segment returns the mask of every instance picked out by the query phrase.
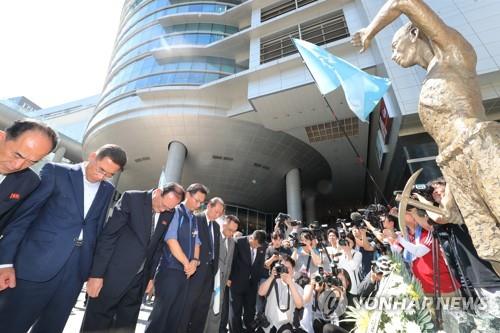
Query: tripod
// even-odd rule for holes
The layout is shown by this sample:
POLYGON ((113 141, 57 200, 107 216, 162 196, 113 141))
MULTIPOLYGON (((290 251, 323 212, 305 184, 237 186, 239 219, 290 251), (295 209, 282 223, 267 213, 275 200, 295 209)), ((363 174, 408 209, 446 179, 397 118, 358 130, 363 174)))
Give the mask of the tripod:
MULTIPOLYGON (((431 246, 432 254, 434 292, 433 301, 436 313, 436 326, 438 330, 443 330, 443 323, 442 312, 440 304, 441 290, 439 262, 439 251, 441 251, 440 247, 439 228, 441 226, 435 223, 431 223, 432 227, 432 248, 431 246)), ((454 289, 459 290, 458 286, 456 284, 449 265, 446 258, 444 252, 442 256, 448 269, 454 289)))

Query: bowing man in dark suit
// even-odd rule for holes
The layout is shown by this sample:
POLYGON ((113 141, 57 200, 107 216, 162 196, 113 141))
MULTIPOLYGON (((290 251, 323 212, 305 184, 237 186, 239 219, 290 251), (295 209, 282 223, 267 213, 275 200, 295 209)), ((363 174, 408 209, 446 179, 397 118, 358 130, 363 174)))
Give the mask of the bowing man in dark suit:
POLYGON ((236 241, 235 251, 233 257, 233 263, 230 276, 230 309, 229 313, 230 329, 232 333, 239 333, 243 331, 241 317, 243 308, 243 319, 247 330, 254 319, 258 286, 261 279, 266 276, 266 271, 264 266, 266 233, 262 230, 255 230, 251 236, 238 238, 236 241))
POLYGON ((223 220, 221 231, 219 251, 219 260, 218 269, 215 276, 211 300, 204 330, 204 333, 209 333, 226 332, 228 312, 229 310, 229 296, 228 298, 229 289, 226 287, 231 269, 235 243, 233 237, 234 234, 237 230, 240 223, 239 219, 233 215, 226 215, 223 220))
POLYGON ((130 191, 124 192, 120 200, 116 205, 98 240, 90 277, 87 283, 87 292, 90 298, 87 305, 81 332, 110 332, 114 331, 125 332, 134 332, 138 317, 143 296, 148 283, 152 286, 152 281, 156 267, 152 261, 157 249, 162 241, 164 234, 173 215, 173 209, 184 199, 184 190, 178 183, 169 183, 165 187, 147 191, 130 191))
MULTIPOLYGON (((2 236, 2 231, 8 223, 16 209, 40 183, 40 178, 30 167, 52 151, 56 146, 59 138, 52 128, 41 122, 27 119, 16 121, 4 131, 0 131, 0 239, 2 236)), ((9 281, 3 280, 0 274, 0 290, 5 289, 9 281)))
POLYGON ((196 272, 197 268, 200 263, 200 249, 202 245, 199 237, 198 224, 194 212, 199 209, 201 205, 205 200, 208 190, 204 185, 197 183, 190 185, 186 190, 186 199, 176 207, 174 215, 165 235, 165 242, 163 246, 163 254, 154 280, 155 286, 155 303, 145 333, 160 333, 164 332, 181 333, 187 333, 178 329, 181 321, 181 316, 187 303, 187 298, 193 276, 196 272))
POLYGON ((88 278, 97 237, 102 228, 114 190, 113 185, 105 180, 121 170, 126 163, 126 153, 117 145, 106 145, 89 155, 89 161, 76 165, 47 163, 42 169, 40 186, 32 194, 19 208, 12 220, 4 231, 4 236, 0 241, 0 263, 13 265, 10 269, 16 280, 16 287, 0 292, 0 332, 24 333, 32 326, 31 333, 45 332, 56 333, 62 331, 84 283, 88 278))
POLYGON ((198 333, 203 331, 208 313, 214 282, 214 278, 218 268, 220 237, 220 226, 216 221, 224 212, 224 203, 222 199, 218 197, 214 197, 208 203, 207 208, 203 213, 196 215, 199 237, 202 244, 200 251, 200 263, 192 279, 189 287, 186 306, 184 307, 178 331, 198 333))

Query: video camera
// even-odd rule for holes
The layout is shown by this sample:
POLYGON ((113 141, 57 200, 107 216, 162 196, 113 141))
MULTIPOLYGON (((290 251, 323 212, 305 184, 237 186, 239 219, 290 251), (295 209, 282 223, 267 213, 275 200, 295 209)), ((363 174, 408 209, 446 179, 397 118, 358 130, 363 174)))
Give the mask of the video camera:
POLYGON ((328 228, 328 226, 327 224, 319 225, 320 224, 316 221, 314 221, 314 222, 310 224, 309 230, 310 230, 314 238, 320 243, 324 242, 325 240, 325 232, 328 228))
POLYGON ((280 212, 275 219, 275 223, 276 222, 280 224, 284 224, 285 221, 291 219, 290 215, 283 213, 280 212))
POLYGON ((289 236, 290 246, 294 248, 302 247, 306 245, 305 244, 301 242, 300 243, 299 237, 297 232, 292 232, 294 233, 290 233, 289 236))
POLYGON ((415 184, 412 189, 412 193, 416 193, 419 194, 429 201, 433 202, 434 200, 432 196, 434 189, 432 186, 424 184, 415 184))
POLYGON ((372 204, 370 205, 364 209, 358 209, 358 212, 362 214, 362 219, 369 221, 371 225, 375 227, 376 228, 381 229, 381 225, 380 216, 384 215, 388 213, 388 211, 386 207, 380 204, 372 204))

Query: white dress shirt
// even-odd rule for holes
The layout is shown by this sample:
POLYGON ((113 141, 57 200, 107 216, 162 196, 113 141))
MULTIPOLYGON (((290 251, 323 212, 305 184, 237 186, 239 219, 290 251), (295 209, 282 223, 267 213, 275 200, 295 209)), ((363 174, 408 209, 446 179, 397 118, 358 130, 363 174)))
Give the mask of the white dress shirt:
MULTIPOLYGON (((81 163, 81 168, 83 176, 84 202, 84 218, 85 218, 95 198, 97 192, 99 188, 101 182, 92 183, 87 180, 86 175, 86 167, 88 162, 83 162, 85 163, 81 163)), ((83 227, 78 238, 79 240, 83 240, 83 227)))

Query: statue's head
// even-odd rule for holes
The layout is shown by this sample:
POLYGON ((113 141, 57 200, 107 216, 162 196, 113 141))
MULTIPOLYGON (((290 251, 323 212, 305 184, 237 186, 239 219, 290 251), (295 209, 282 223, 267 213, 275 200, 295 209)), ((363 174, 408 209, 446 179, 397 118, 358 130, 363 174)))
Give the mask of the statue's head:
POLYGON ((426 60, 426 56, 430 50, 432 52, 428 39, 419 29, 410 22, 408 22, 395 33, 392 42, 392 60, 401 66, 406 68, 418 64, 423 65, 421 60, 426 60))

